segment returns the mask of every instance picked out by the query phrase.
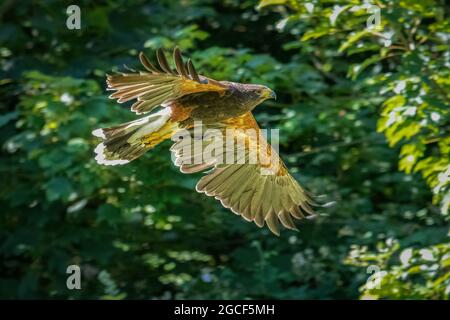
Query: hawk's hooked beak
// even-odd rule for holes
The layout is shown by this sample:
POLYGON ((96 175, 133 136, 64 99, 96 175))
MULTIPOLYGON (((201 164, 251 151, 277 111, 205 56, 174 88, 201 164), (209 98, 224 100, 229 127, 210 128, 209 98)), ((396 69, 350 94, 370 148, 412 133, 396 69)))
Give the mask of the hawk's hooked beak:
POLYGON ((262 96, 266 99, 275 99, 276 101, 276 93, 272 90, 268 88, 265 88, 264 92, 263 90, 263 94, 262 96))
POLYGON ((270 95, 270 97, 274 99, 275 101, 277 97, 277 96, 275 92, 271 90, 270 95))

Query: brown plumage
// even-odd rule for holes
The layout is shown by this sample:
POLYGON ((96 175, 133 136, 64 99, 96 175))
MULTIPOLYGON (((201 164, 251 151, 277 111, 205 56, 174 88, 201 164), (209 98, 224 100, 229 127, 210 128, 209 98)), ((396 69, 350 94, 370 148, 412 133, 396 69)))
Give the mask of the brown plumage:
POLYGON ((214 80, 198 74, 191 60, 184 62, 180 51, 177 47, 173 52, 174 68, 170 66, 164 53, 160 48, 156 54, 158 66, 153 65, 141 52, 140 60, 146 71, 108 75, 107 80, 108 90, 116 91, 110 96, 120 103, 136 99, 130 110, 138 114, 151 113, 142 118, 115 127, 94 130, 93 134, 104 139, 95 149, 97 163, 108 165, 124 164, 137 158, 162 141, 171 138, 175 141, 171 149, 175 157, 175 163, 183 173, 203 172, 210 169, 199 181, 196 187, 197 191, 216 198, 227 208, 262 227, 266 223, 272 232, 279 235, 279 223, 290 229, 296 229, 293 218, 300 219, 313 214, 310 206, 312 202, 306 193, 290 174, 278 155, 267 142, 251 112, 257 105, 267 99, 276 97, 274 92, 265 86, 214 80), (204 133, 199 139, 196 135, 199 130, 204 133), (151 112, 161 106, 161 111, 151 112))

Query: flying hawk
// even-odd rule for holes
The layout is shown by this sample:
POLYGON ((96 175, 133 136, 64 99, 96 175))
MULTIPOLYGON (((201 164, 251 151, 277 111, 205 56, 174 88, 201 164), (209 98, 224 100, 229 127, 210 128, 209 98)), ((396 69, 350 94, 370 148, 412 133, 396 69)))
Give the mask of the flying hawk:
POLYGON ((119 73, 107 76, 107 89, 115 92, 109 96, 121 103, 136 99, 130 110, 137 114, 150 114, 139 119, 113 127, 94 130, 92 134, 104 140, 95 149, 97 163, 107 165, 122 165, 134 160, 164 140, 172 138, 175 142, 171 148, 176 164, 183 173, 205 172, 195 187, 197 191, 216 198, 225 207, 249 221, 254 221, 260 228, 266 223, 270 230, 278 236, 280 223, 288 229, 297 229, 292 218, 299 219, 313 215, 312 202, 307 191, 302 188, 290 174, 278 155, 263 136, 251 110, 267 99, 276 98, 275 93, 266 86, 215 80, 198 74, 191 60, 184 61, 179 48, 173 50, 174 69, 170 66, 162 49, 156 51, 158 67, 151 63, 142 52, 139 57, 145 71, 136 71, 129 69, 130 73, 119 73), (200 129, 213 134, 195 137, 195 131, 200 129), (223 133, 224 139, 212 139, 223 133), (154 110, 161 106, 159 111, 154 110), (205 151, 209 156, 205 157, 205 151))

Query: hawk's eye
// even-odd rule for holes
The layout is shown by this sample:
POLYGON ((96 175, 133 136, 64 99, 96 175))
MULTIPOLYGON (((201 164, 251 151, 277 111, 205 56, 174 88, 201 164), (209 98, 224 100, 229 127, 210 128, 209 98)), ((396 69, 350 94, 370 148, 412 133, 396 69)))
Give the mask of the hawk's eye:
POLYGON ((267 91, 267 88, 259 88, 257 91, 257 93, 261 96, 262 96, 266 95, 267 91))

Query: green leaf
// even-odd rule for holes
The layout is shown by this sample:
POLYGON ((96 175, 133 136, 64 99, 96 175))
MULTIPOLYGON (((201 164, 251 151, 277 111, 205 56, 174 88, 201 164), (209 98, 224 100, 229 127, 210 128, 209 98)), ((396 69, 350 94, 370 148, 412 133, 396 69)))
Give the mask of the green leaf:
POLYGON ((13 111, 2 115, 0 115, 0 127, 4 126, 5 125, 12 120, 16 119, 18 117, 19 113, 17 111, 13 111))
POLYGON ((343 52, 349 48, 357 42, 363 38, 367 36, 371 35, 371 32, 366 29, 364 29, 360 31, 355 33, 349 37, 348 37, 346 41, 341 44, 338 50, 339 52, 343 52))
POLYGON ((258 10, 269 6, 276 5, 282 5, 287 3, 289 1, 287 0, 260 0, 259 5, 258 3, 257 8, 258 10))
POLYGON ((59 200, 67 201, 73 190, 71 182, 66 178, 64 177, 55 177, 50 180, 46 185, 46 194, 47 198, 50 202, 54 201, 59 200))

